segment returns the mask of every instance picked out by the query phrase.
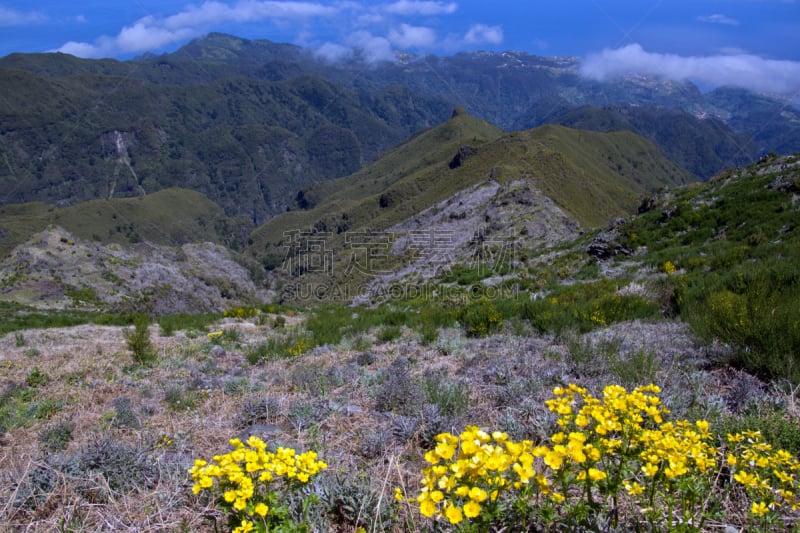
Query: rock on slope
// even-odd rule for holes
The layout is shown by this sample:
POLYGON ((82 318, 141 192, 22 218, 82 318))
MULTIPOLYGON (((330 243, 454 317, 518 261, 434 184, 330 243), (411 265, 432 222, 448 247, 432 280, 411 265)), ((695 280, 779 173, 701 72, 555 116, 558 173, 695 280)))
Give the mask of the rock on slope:
POLYGON ((512 261, 519 245, 524 243, 525 248, 543 248, 574 239, 583 231, 580 224, 568 215, 548 197, 538 190, 532 179, 520 179, 501 184, 491 179, 461 191, 412 217, 388 229, 388 233, 395 236, 391 253, 398 256, 411 256, 411 261, 397 270, 375 277, 357 303, 386 292, 387 287, 415 278, 430 279, 457 263, 473 264, 477 261, 492 263, 498 261, 512 261))

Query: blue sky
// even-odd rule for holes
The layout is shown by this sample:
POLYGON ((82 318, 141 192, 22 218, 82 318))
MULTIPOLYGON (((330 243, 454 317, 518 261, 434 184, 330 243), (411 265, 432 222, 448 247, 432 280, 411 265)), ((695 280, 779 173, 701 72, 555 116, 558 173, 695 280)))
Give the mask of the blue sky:
POLYGON ((511 0, 396 0, 378 1, 356 0, 195 0, 141 0, 125 1, 0 0, 0 53, 61 51, 84 57, 129 58, 147 52, 171 51, 194 38, 215 30, 248 38, 287 42, 309 47, 331 60, 349 56, 355 48, 372 61, 391 59, 393 51, 404 50, 419 54, 447 55, 466 50, 519 50, 541 55, 576 56, 582 58, 584 74, 600 79, 635 71, 677 79, 690 79, 706 86, 733 84, 760 90, 797 95, 800 90, 800 0, 567 0, 563 1, 511 0))

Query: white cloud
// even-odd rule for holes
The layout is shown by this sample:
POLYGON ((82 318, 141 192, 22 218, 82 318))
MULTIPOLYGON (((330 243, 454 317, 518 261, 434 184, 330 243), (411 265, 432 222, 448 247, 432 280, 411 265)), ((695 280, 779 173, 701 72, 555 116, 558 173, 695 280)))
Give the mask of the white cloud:
POLYGON ((430 47, 436 43, 436 34, 434 30, 427 27, 413 26, 406 24, 401 24, 399 29, 392 29, 389 33, 388 37, 391 43, 403 48, 423 48, 430 47))
POLYGON ((737 20, 722 14, 715 14, 708 16, 703 16, 697 17, 698 21, 702 22, 726 25, 737 26, 740 24, 737 20))
POLYGON ((477 24, 470 27, 464 38, 464 42, 471 44, 489 43, 490 44, 500 44, 503 40, 503 31, 501 26, 490 26, 482 24, 477 24))
POLYGON ((395 55, 389 40, 383 37, 376 36, 367 31, 359 31, 350 35, 347 41, 352 48, 359 52, 364 61, 371 63, 375 63, 383 61, 391 61, 395 59, 395 55))
POLYGON ((353 50, 351 47, 331 42, 326 42, 315 50, 316 55, 330 62, 335 62, 350 58, 353 54, 353 50))
POLYGON ((22 26, 40 23, 48 19, 47 17, 39 12, 33 11, 24 12, 5 7, 0 4, 0 27, 17 26, 22 26))
POLYGON ((58 51, 84 57, 99 57, 153 50, 177 42, 206 33, 210 27, 216 24, 231 22, 254 22, 272 19, 304 19, 315 17, 331 16, 337 13, 338 8, 313 2, 293 1, 271 1, 241 0, 233 5, 211 0, 198 5, 188 6, 184 11, 165 18, 145 17, 124 28, 115 37, 105 36, 96 39, 93 43, 79 42, 67 42, 58 51))
POLYGON ((680 81, 687 80, 699 82, 713 86, 735 86, 757 91, 787 94, 800 91, 800 62, 784 60, 772 60, 749 54, 703 56, 682 56, 647 52, 637 43, 617 49, 606 49, 599 53, 591 54, 582 62, 581 69, 582 74, 593 79, 603 80, 630 74, 642 74, 680 81))
POLYGON ((400 0, 386 6, 385 10, 390 13, 401 15, 429 15, 452 14, 457 10, 458 6, 455 2, 446 3, 433 1, 424 1, 400 0))

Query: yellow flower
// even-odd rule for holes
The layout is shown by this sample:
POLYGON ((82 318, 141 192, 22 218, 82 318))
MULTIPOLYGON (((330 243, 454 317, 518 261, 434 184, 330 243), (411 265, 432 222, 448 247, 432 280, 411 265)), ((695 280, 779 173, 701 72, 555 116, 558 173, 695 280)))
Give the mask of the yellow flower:
POLYGON ((404 500, 404 496, 402 491, 399 487, 395 487, 394 492, 394 497, 396 501, 401 502, 404 500))
POLYGON ((452 458, 456 451, 454 446, 447 442, 441 442, 436 445, 436 455, 437 455, 446 461, 452 458))
POLYGON ((658 470, 658 466, 651 463, 647 463, 642 466, 642 470, 646 476, 651 477, 655 476, 658 470))
POLYGON ((269 508, 266 504, 262 503, 258 503, 255 507, 254 512, 259 515, 263 517, 268 513, 269 509, 269 508))
POLYGON ((606 472, 599 470, 595 468, 590 468, 588 472, 590 479, 594 481, 599 481, 607 478, 607 476, 606 472))
POLYGON ((751 507, 751 513, 756 516, 760 517, 766 514, 769 510, 768 506, 763 502, 757 502, 753 501, 751 507))
POLYGON ((633 496, 637 496, 643 493, 645 489, 643 486, 636 482, 625 481, 624 484, 625 489, 629 495, 633 496))
POLYGON ((469 518, 473 518, 478 516, 480 514, 481 508, 480 504, 474 501, 469 501, 464 505, 463 510, 464 515, 469 518))
POLYGON ((472 487, 469 492, 469 497, 472 501, 479 502, 483 502, 488 496, 486 492, 479 487, 472 487))
POLYGON ((745 486, 756 486, 758 483, 758 476, 744 470, 740 470, 734 474, 734 480, 745 486))
POLYGON ((247 533, 254 530, 254 526, 253 522, 246 520, 242 520, 241 525, 234 529, 232 533, 247 533))
POLYGON ((436 504, 431 500, 425 497, 420 503, 420 513, 424 516, 429 517, 433 516, 436 512, 436 504))
POLYGON ((450 506, 445 511, 445 515, 448 520, 451 524, 456 524, 460 523, 463 519, 463 515, 462 511, 459 507, 455 506, 450 506))

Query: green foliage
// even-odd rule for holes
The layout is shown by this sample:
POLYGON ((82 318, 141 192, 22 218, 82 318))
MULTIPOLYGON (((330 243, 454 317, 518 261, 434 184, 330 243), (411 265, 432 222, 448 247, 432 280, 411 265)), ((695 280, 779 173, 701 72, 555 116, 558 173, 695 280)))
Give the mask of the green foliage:
POLYGON ((0 302, 0 336, 8 333, 26 329, 59 328, 91 323, 103 325, 111 325, 122 326, 130 323, 130 317, 126 315, 91 311, 69 310, 57 310, 45 312, 14 303, 0 302))
POLYGON ((468 336, 475 337, 484 337, 498 332, 503 324, 503 317, 490 300, 484 298, 476 302, 471 303, 460 311, 459 320, 463 325, 468 336))
POLYGON ((428 374, 422 377, 422 386, 425 396, 427 402, 436 406, 440 415, 453 417, 466 414, 470 404, 468 387, 466 383, 461 381, 452 380, 437 374, 428 374))
POLYGON ((708 179, 725 167, 747 164, 755 159, 758 151, 753 141, 745 135, 734 133, 720 121, 713 119, 699 119, 688 112, 679 109, 644 106, 616 107, 600 107, 584 106, 569 110, 554 117, 550 117, 548 121, 573 128, 597 131, 614 131, 625 130, 634 132, 654 142, 665 155, 702 179, 708 179))
POLYGON ((312 343, 308 336, 294 332, 290 334, 271 337, 266 341, 248 349, 246 356, 247 361, 252 365, 275 360, 296 357, 304 353, 313 347, 312 343))
POLYGON ((656 318, 661 315, 658 303, 637 295, 620 295, 616 290, 616 282, 609 280, 560 286, 551 291, 550 296, 525 303, 522 309, 523 316, 529 320, 534 327, 540 331, 558 335, 566 331, 574 329, 583 333, 615 323, 627 320, 656 318))
POLYGON ((644 349, 634 350, 628 357, 621 357, 616 350, 610 358, 608 362, 611 374, 617 377, 624 386, 632 387, 645 385, 655 382, 660 363, 653 351, 644 349))
POLYGON ((377 336, 380 341, 385 343, 388 342, 392 342, 396 340, 402 336, 402 329, 400 326, 392 325, 389 325, 382 327, 377 336))
POLYGON ((51 418, 63 409, 63 404, 61 401, 49 398, 35 401, 28 406, 27 415, 39 420, 46 420, 51 418))
POLYGON ((14 336, 15 342, 15 346, 18 347, 22 347, 26 345, 27 341, 24 336, 21 332, 15 332, 14 336))
POLYGON ((794 179, 798 172, 792 165, 796 159, 791 156, 780 160, 767 158, 745 170, 731 171, 706 184, 675 191, 668 201, 625 224, 622 229, 627 247, 647 246, 646 262, 661 270, 669 263, 679 270, 667 274, 662 301, 662 309, 686 320, 699 335, 708 341, 717 339, 735 348, 734 364, 767 379, 783 377, 800 384, 800 325, 796 319, 800 310, 800 278, 797 266, 800 262, 800 235, 796 228, 797 209, 786 202, 789 194, 772 183, 794 179))
POLYGON ((49 381, 49 377, 37 367, 34 367, 34 369, 30 371, 26 379, 25 383, 30 387, 39 387, 45 385, 49 381))
POLYGON ((174 411, 191 410, 196 406, 197 396, 194 391, 186 390, 181 384, 173 384, 166 387, 164 394, 164 400, 170 409, 174 411))
POLYGON ((134 324, 133 328, 124 330, 127 347, 131 351, 134 362, 141 365, 152 364, 157 360, 158 356, 151 342, 149 329, 150 319, 147 315, 136 315, 133 320, 134 324))
POLYGON ((40 448, 45 451, 52 452, 64 451, 73 437, 73 432, 75 428, 74 423, 68 420, 59 420, 54 423, 47 426, 39 433, 39 438, 40 448))
POLYGON ((178 313, 160 316, 156 319, 160 327, 161 336, 172 336, 175 331, 184 330, 202 330, 220 318, 220 315, 216 313, 197 314, 178 313))

